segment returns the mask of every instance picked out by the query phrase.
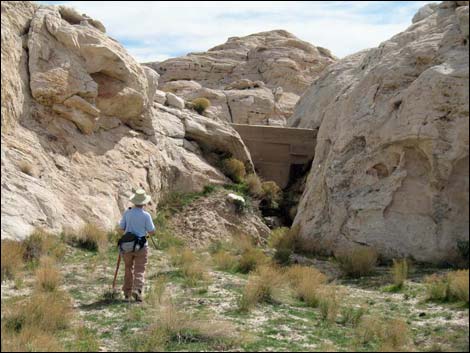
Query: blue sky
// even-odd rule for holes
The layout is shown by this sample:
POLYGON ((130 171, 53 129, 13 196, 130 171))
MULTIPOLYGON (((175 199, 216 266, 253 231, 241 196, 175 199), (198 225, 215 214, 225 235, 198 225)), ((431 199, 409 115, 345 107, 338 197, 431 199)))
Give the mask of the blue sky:
POLYGON ((65 4, 102 21, 106 27, 109 35, 118 40, 141 62, 152 61, 160 61, 170 57, 181 56, 190 52, 205 51, 212 47, 225 42, 230 36, 242 36, 258 32, 276 29, 284 29, 313 44, 330 49, 337 57, 343 57, 363 49, 377 46, 383 41, 404 30, 411 24, 411 19, 418 9, 430 1, 252 1, 201 1, 195 2, 183 1, 41 1, 39 3, 58 4, 65 4))

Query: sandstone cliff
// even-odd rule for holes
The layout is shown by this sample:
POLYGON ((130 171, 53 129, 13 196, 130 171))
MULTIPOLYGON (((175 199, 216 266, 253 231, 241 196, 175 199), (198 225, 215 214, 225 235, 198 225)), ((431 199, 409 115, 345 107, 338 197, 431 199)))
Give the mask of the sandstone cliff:
POLYGON ((160 63, 146 63, 160 74, 161 90, 172 92, 188 101, 201 97, 209 99, 213 105, 205 115, 240 124, 285 125, 299 97, 325 67, 337 59, 326 49, 314 46, 297 38, 284 30, 275 30, 242 37, 232 37, 225 43, 202 53, 191 53, 184 57, 170 59, 160 63))
POLYGON ((58 232, 65 226, 75 228, 90 220, 111 229, 129 203, 127 199, 132 188, 141 186, 152 194, 154 202, 149 209, 153 211, 161 197, 174 190, 185 192, 200 190, 204 185, 226 183, 226 177, 206 160, 200 149, 224 151, 251 165, 249 153, 238 135, 228 124, 203 117, 190 111, 167 106, 167 97, 157 90, 158 74, 150 68, 139 65, 118 42, 106 35, 103 24, 66 7, 41 6, 28 2, 2 2, 1 7, 1 96, 2 100, 1 171, 1 233, 2 237, 25 238, 35 226, 42 226, 58 232))
POLYGON ((359 244, 376 247, 386 260, 395 257, 409 256, 417 260, 437 263, 452 262, 458 258, 457 245, 459 241, 469 243, 469 86, 468 1, 458 2, 445 2, 437 6, 427 6, 416 15, 411 26, 405 31, 384 42, 377 48, 351 55, 328 67, 308 90, 296 106, 294 115, 290 121, 293 126, 319 129, 314 161, 295 221, 301 228, 302 236, 309 238, 322 250, 330 252, 341 247, 359 244))

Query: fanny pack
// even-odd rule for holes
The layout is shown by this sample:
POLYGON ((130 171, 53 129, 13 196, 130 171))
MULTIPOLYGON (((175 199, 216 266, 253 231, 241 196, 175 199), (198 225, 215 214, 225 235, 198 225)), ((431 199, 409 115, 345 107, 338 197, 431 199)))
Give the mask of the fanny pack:
POLYGON ((138 251, 144 247, 147 241, 146 237, 139 237, 134 234, 130 232, 127 233, 126 233, 119 239, 118 243, 118 247, 121 253, 125 253, 138 251))

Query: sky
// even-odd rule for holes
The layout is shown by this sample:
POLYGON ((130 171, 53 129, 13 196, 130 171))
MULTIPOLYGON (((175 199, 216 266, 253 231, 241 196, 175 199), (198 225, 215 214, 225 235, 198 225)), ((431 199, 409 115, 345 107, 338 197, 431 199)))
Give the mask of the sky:
POLYGON ((39 3, 68 5, 102 22, 110 36, 120 41, 139 62, 161 61, 171 57, 183 56, 191 52, 200 52, 223 43, 230 37, 247 35, 259 32, 277 29, 285 29, 298 37, 315 45, 330 49, 332 53, 340 58, 367 48, 375 47, 392 36, 406 29, 411 23, 411 19, 418 9, 430 1, 196 1, 39 1, 39 3))

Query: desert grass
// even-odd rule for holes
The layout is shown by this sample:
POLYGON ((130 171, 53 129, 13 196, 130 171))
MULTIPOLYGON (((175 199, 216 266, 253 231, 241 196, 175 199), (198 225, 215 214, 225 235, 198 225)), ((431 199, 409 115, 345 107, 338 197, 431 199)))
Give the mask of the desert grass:
POLYGON ((36 271, 36 288, 41 291, 50 292, 57 290, 60 284, 62 277, 59 270, 57 269, 56 262, 52 257, 44 257, 40 259, 40 264, 36 271))
POLYGON ((372 274, 375 269, 376 263, 377 265, 378 256, 377 252, 373 249, 369 247, 360 246, 362 247, 355 247, 351 249, 345 249, 338 251, 335 255, 335 257, 343 274, 350 277, 356 278, 372 274))
POLYGON ((251 173, 253 174, 248 174, 245 179, 245 182, 248 188, 248 192, 254 197, 261 197, 263 194, 262 182, 258 175, 251 173))
POLYGON ((341 320, 341 324, 345 325, 349 325, 353 327, 357 327, 361 321, 362 317, 364 316, 366 312, 366 308, 364 307, 357 307, 359 308, 351 307, 344 307, 340 310, 341 320))
POLYGON ((227 158, 229 159, 224 159, 222 162, 222 169, 227 176, 235 182, 240 183, 244 181, 246 174, 246 170, 245 166, 243 162, 237 159, 233 158, 227 158))
POLYGON ((224 321, 198 318, 191 315, 178 309, 176 303, 166 297, 157 309, 157 313, 153 317, 153 322, 148 328, 144 334, 140 335, 131 341, 131 346, 134 351, 165 351, 182 347, 182 345, 200 343, 210 347, 215 347, 226 350, 238 344, 240 340, 236 330, 229 322, 224 321))
POLYGON ((344 297, 344 293, 335 285, 325 285, 320 288, 317 292, 318 307, 320 310, 320 315, 323 321, 330 323, 335 322, 338 315, 341 309, 342 305, 342 301, 344 297))
POLYGON ((64 351, 64 348, 53 334, 44 331, 34 326, 28 325, 18 332, 2 328, 1 351, 4 352, 60 352, 64 351))
POLYGON ((24 259, 28 262, 36 262, 43 256, 50 256, 54 257, 59 260, 63 258, 66 252, 66 248, 60 238, 48 232, 42 228, 36 228, 30 236, 23 241, 24 245, 24 259))
POLYGON ((221 250, 212 255, 212 259, 216 269, 223 271, 232 272, 236 270, 239 263, 237 257, 229 252, 224 250, 221 250))
POLYGON ((264 253, 261 249, 255 248, 248 249, 240 256, 236 270, 237 272, 245 274, 249 273, 255 270, 261 266, 268 264, 270 262, 270 258, 266 255, 264 253))
POLYGON ((378 345, 380 351, 400 351, 407 350, 411 342, 410 330, 406 322, 400 318, 385 319, 380 317, 363 316, 355 330, 355 337, 354 339, 356 346, 362 346, 374 343, 378 345))
POLYGON ((316 269, 312 267, 297 265, 295 265, 288 268, 285 273, 286 278, 294 291, 296 297, 310 307, 317 307, 319 303, 319 292, 328 280, 325 275, 316 269))
POLYGON ((289 227, 280 227, 272 230, 268 239, 268 246, 273 249, 274 249, 278 248, 283 238, 285 238, 289 231, 289 227))
POLYGON ((298 250, 300 246, 300 226, 294 226, 287 230, 282 228, 275 233, 270 241, 275 250, 274 259, 278 264, 286 265, 290 263, 290 259, 292 254, 298 250))
POLYGON ((459 270, 450 272, 445 275, 438 275, 434 274, 425 278, 425 282, 427 299, 431 301, 442 302, 456 302, 460 301, 469 304, 469 270, 459 270))
POLYGON ((407 260, 408 259, 395 260, 394 258, 393 262, 392 271, 393 283, 394 287, 398 289, 402 289, 406 280, 408 276, 409 268, 409 264, 407 260))
POLYGON ((278 208, 281 201, 283 197, 283 193, 281 188, 273 181, 266 181, 261 184, 262 191, 262 199, 266 201, 270 208, 278 208))
POLYGON ((71 311, 72 313, 70 297, 65 293, 61 291, 45 292, 37 291, 25 300, 19 303, 13 308, 6 308, 2 322, 7 330, 19 332, 26 327, 34 327, 44 332, 53 333, 66 328, 70 326, 71 311))
POLYGON ((194 286, 201 282, 207 282, 209 279, 208 272, 206 266, 200 261, 196 255, 191 249, 187 248, 176 248, 174 247, 169 249, 170 260, 173 266, 178 267, 181 275, 184 280, 186 285, 190 286, 194 286))
POLYGON ((248 280, 238 304, 240 311, 245 312, 250 310, 259 303, 275 303, 280 301, 277 299, 281 297, 281 293, 285 288, 284 277, 281 270, 276 267, 277 266, 263 266, 257 269, 254 273, 249 276, 248 280))
POLYGON ((88 250, 93 251, 104 252, 107 248, 109 240, 108 234, 104 229, 93 223, 86 223, 76 232, 72 230, 67 230, 64 234, 65 240, 70 244, 77 247, 88 250))
POLYGON ((24 244, 20 242, 12 240, 2 239, 1 242, 1 281, 8 279, 15 279, 18 272, 22 270, 24 263, 23 259, 25 251, 24 244))

